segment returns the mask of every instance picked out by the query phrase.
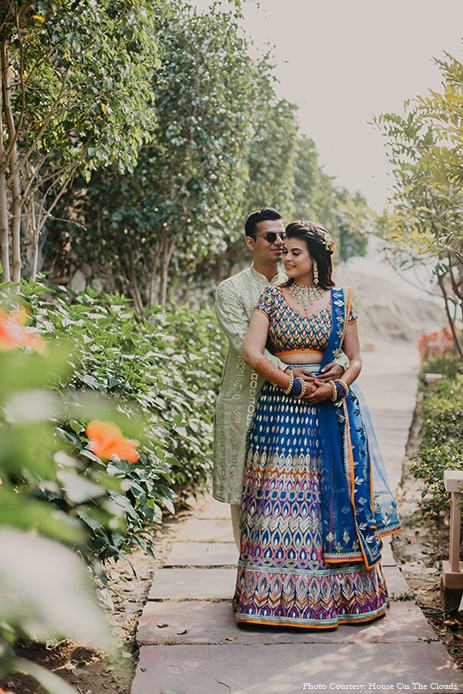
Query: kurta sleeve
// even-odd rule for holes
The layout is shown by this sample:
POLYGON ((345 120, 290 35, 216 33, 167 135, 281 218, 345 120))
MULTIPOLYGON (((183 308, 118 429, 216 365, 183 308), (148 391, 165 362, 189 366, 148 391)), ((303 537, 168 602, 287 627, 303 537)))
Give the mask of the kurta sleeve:
MULTIPOLYGON (((243 342, 249 326, 250 320, 243 305, 240 297, 233 284, 226 282, 222 282, 217 288, 216 294, 215 309, 218 321, 220 326, 233 348, 242 356, 242 350, 243 342)), ((263 354, 279 369, 284 370, 288 367, 266 349, 263 354)))
POLYGON ((350 365, 350 361, 346 354, 341 350, 340 350, 336 357, 335 357, 333 361, 338 364, 342 367, 345 372, 350 365))

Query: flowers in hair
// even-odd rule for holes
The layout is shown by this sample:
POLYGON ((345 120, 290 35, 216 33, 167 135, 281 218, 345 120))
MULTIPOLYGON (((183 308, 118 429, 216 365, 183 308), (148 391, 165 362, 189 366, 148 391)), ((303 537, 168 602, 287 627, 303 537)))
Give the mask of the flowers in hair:
POLYGON ((324 244, 326 249, 331 255, 335 252, 336 248, 336 245, 334 241, 331 236, 327 233, 325 233, 324 236, 324 244))

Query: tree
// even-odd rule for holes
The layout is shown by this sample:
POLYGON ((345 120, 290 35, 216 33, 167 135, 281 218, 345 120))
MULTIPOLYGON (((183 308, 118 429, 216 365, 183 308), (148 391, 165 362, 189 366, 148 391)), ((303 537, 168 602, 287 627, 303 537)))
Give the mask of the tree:
POLYGON ((295 162, 294 185, 293 190, 295 210, 295 215, 297 219, 314 221, 321 224, 339 241, 338 226, 335 212, 336 208, 334 179, 323 171, 318 162, 319 155, 313 140, 302 134, 297 139, 297 152, 295 162))
POLYGON ((366 255, 368 242, 368 236, 376 229, 375 222, 375 216, 373 212, 368 206, 364 197, 358 192, 353 196, 345 187, 335 192, 337 222, 339 231, 339 253, 338 257, 340 261, 345 261, 351 257, 361 257, 366 255))
POLYGON ((235 14, 211 8, 206 15, 180 2, 172 2, 157 35, 162 64, 153 76, 152 87, 155 99, 153 110, 156 118, 155 141, 140 148, 138 164, 132 175, 122 175, 114 168, 94 175, 84 195, 76 193, 82 200, 80 220, 86 229, 79 242, 88 248, 93 245, 96 251, 112 262, 114 273, 128 286, 139 311, 156 296, 161 304, 166 302, 168 282, 179 272, 193 272, 198 262, 208 254, 225 250, 224 238, 238 215, 247 177, 247 144, 250 138, 251 122, 249 107, 257 73, 241 34, 235 14))
POLYGON ((133 168, 140 144, 150 139, 155 113, 150 106, 152 99, 149 82, 159 64, 155 33, 158 9, 148 0, 66 0, 60 3, 49 0, 4 0, 0 5, 0 60, 1 88, 0 99, 0 259, 4 280, 19 281, 21 273, 21 225, 32 235, 34 250, 32 276, 36 273, 39 234, 78 170, 87 174, 93 169, 116 162, 121 170, 133 168))
POLYGON ((284 99, 277 99, 273 87, 271 73, 272 68, 266 56, 260 64, 258 70, 260 76, 252 106, 254 113, 254 124, 248 155, 249 183, 245 191, 244 207, 247 214, 264 206, 277 208, 284 218, 291 218, 294 213, 293 189, 298 127, 296 113, 298 108, 284 99))
POLYGON ((436 279, 442 293, 457 352, 463 359, 463 348, 457 332, 456 321, 463 311, 463 194, 461 187, 463 169, 461 162, 463 139, 462 115, 463 95, 463 64, 449 57, 447 61, 437 61, 444 75, 444 93, 432 93, 430 98, 419 98, 412 108, 407 102, 405 117, 394 114, 385 114, 374 120, 387 138, 388 155, 394 167, 395 186, 391 200, 393 212, 382 217, 380 227, 388 243, 390 256, 400 265, 431 262, 436 279))
POLYGON ((294 183, 293 192, 296 218, 318 222, 328 230, 339 246, 339 259, 344 261, 353 256, 364 256, 367 249, 368 234, 372 231, 373 213, 368 207, 364 198, 358 193, 352 196, 346 188, 337 188, 334 184, 334 178, 326 174, 318 163, 318 153, 314 141, 300 133, 297 139, 297 149, 294 170, 294 183))

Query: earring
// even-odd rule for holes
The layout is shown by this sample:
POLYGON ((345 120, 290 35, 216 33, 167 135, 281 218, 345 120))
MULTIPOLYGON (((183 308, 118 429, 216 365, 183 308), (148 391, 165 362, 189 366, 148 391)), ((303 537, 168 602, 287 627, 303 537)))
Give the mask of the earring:
POLYGON ((316 261, 314 261, 313 264, 313 281, 315 286, 318 286, 319 282, 319 279, 318 266, 316 261))

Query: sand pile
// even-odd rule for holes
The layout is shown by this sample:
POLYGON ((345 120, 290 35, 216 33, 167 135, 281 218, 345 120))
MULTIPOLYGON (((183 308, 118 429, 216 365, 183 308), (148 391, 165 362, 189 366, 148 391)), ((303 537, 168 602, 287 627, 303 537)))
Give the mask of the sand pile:
POLYGON ((402 287, 398 288, 392 281, 371 277, 336 269, 334 276, 337 287, 351 287, 354 305, 359 315, 359 326, 362 343, 374 343, 380 340, 387 342, 396 341, 416 342, 421 334, 433 332, 448 323, 444 309, 434 302, 412 297, 406 293, 402 287))

